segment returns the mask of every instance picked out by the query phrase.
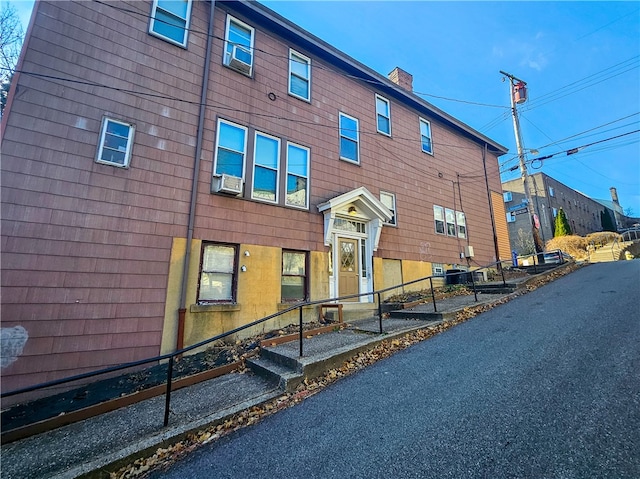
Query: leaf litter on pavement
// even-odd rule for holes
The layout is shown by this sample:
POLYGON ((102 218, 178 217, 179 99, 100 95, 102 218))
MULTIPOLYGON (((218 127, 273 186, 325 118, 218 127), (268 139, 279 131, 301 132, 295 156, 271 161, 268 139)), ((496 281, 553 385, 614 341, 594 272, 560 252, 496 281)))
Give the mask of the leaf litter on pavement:
POLYGON ((197 448, 247 426, 255 424, 264 418, 279 411, 296 405, 339 379, 362 369, 378 361, 386 358, 417 343, 428 339, 516 297, 536 289, 583 266, 573 263, 567 267, 550 272, 546 275, 528 282, 525 289, 487 304, 465 308, 456 314, 454 319, 431 325, 423 329, 411 332, 400 338, 386 340, 369 350, 358 353, 346 361, 338 368, 330 369, 321 376, 312 379, 306 378, 294 391, 239 412, 198 432, 189 434, 182 440, 164 448, 158 448, 153 455, 139 458, 132 463, 108 474, 111 479, 129 479, 133 478, 144 479, 153 471, 165 469, 197 448))

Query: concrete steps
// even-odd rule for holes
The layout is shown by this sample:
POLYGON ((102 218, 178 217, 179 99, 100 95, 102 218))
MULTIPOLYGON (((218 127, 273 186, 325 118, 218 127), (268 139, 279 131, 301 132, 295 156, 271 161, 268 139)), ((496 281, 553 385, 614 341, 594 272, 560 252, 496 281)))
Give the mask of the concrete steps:
POLYGON ((632 242, 622 242, 620 243, 616 243, 616 245, 610 244, 605 245, 590 253, 589 258, 589 262, 593 263, 619 261, 622 257, 623 251, 628 247, 634 243, 632 242))

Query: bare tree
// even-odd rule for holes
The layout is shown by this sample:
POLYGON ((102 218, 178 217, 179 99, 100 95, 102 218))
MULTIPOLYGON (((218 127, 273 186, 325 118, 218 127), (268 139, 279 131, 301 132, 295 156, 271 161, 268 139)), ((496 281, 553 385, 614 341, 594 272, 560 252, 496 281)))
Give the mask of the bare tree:
POLYGON ((19 56, 24 37, 23 29, 18 15, 13 5, 8 2, 3 2, 0 12, 0 93, 1 111, 4 111, 5 106, 12 76, 16 66, 19 56))

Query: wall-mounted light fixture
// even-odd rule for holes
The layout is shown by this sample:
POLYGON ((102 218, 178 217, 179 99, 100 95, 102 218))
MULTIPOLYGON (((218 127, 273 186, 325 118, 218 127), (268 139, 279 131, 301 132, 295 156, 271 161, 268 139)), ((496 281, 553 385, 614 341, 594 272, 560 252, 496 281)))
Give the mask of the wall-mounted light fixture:
POLYGON ((354 216, 357 215, 357 210, 355 206, 350 206, 348 209, 348 213, 350 216, 354 216))
POLYGON ((250 256, 250 252, 247 250, 244 251, 244 256, 248 257, 250 256))
POLYGON ((241 267, 241 271, 244 272, 248 271, 247 270, 247 269, 246 265, 242 265, 241 267))

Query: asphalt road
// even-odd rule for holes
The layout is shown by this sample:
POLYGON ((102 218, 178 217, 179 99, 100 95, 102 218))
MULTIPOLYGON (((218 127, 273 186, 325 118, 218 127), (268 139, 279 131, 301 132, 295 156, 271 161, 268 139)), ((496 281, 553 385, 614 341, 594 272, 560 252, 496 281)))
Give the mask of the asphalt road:
POLYGON ((298 405, 197 450, 167 471, 153 473, 154 478, 471 478, 640 479, 640 260, 590 265, 340 381, 298 405))

